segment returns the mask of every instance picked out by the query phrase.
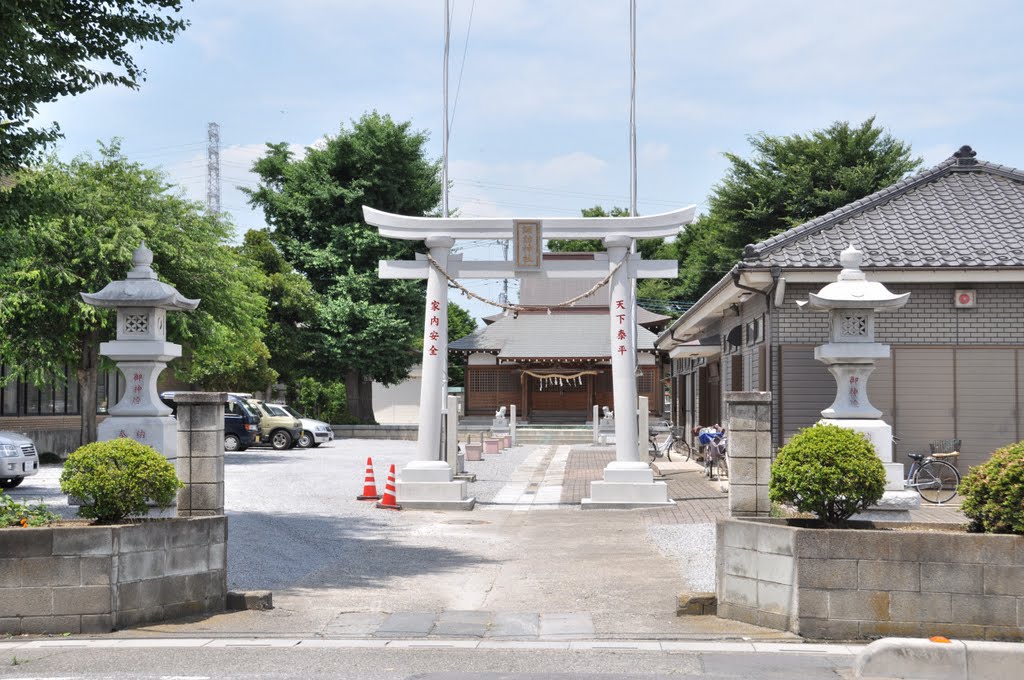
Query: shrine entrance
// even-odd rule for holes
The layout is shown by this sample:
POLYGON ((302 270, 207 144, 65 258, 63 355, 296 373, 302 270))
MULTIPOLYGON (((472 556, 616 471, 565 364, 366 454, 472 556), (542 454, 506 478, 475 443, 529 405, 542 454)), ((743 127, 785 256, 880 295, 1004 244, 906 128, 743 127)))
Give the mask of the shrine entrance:
MULTIPOLYGON (((452 478, 452 471, 441 452, 442 408, 447 391, 447 309, 449 284, 472 296, 483 299, 458 285, 458 278, 512 278, 523 275, 600 280, 588 291, 553 305, 531 306, 489 302, 517 316, 524 313, 550 313, 552 308, 571 307, 608 285, 607 339, 601 352, 611 364, 613 398, 618 410, 615 420, 616 459, 605 468, 603 481, 591 483, 591 497, 583 499, 584 507, 627 507, 671 504, 665 483, 653 481, 653 472, 641 456, 637 414, 638 398, 635 305, 631 304, 631 280, 638 278, 674 278, 679 270, 676 260, 646 261, 631 251, 637 238, 662 238, 674 236, 694 219, 695 207, 646 217, 513 219, 509 218, 431 218, 394 215, 363 206, 364 219, 385 237, 424 241, 429 252, 413 261, 380 261, 380 278, 427 279, 417 458, 403 469, 397 486, 399 504, 412 508, 472 509, 476 499, 467 496, 467 482, 452 478), (607 252, 594 254, 593 260, 543 261, 543 239, 601 238, 607 252), (514 261, 466 261, 451 252, 457 239, 513 241, 514 261)), ((596 341, 590 332, 564 341, 596 341)), ((544 401, 542 389, 528 394, 544 401)), ((583 401, 582 390, 567 399, 583 401)))

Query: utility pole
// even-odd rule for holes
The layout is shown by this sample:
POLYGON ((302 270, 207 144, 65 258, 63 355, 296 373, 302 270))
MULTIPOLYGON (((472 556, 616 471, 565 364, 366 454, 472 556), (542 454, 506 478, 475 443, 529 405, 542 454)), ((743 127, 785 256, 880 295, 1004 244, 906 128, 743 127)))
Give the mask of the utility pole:
POLYGON ((216 122, 209 122, 208 127, 207 166, 207 180, 206 207, 209 214, 221 214, 220 163, 219 149, 220 145, 219 126, 216 122))

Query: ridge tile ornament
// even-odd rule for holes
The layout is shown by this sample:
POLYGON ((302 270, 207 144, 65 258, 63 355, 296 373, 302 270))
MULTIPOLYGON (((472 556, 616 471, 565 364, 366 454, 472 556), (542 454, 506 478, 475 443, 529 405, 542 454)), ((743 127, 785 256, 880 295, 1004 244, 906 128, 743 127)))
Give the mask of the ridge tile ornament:
POLYGON ((825 364, 837 383, 836 396, 832 404, 821 412, 824 423, 833 424, 863 433, 873 444, 886 469, 886 493, 879 506, 859 515, 856 519, 880 519, 909 521, 909 509, 920 504, 919 494, 904 489, 903 464, 893 462, 892 427, 881 418, 882 412, 870 404, 867 385, 877 359, 890 357, 890 346, 875 341, 875 317, 877 313, 898 310, 907 303, 910 293, 892 294, 881 282, 869 281, 861 269, 864 254, 851 244, 840 254, 841 271, 836 280, 797 304, 800 308, 829 313, 830 342, 815 348, 815 359, 825 364))
MULTIPOLYGON (((201 301, 185 298, 172 286, 158 280, 152 268, 153 254, 143 242, 133 253, 133 267, 124 280, 111 282, 97 293, 80 293, 83 300, 93 306, 117 309, 116 340, 100 344, 100 354, 113 359, 125 379, 125 392, 119 401, 109 409, 110 417, 98 425, 98 439, 104 441, 127 437, 152 447, 175 465, 177 450, 177 421, 171 416, 172 410, 160 400, 156 381, 170 360, 181 356, 181 346, 166 341, 166 311, 193 311, 201 301)), ((176 509, 171 508, 167 511, 173 516, 176 509)))

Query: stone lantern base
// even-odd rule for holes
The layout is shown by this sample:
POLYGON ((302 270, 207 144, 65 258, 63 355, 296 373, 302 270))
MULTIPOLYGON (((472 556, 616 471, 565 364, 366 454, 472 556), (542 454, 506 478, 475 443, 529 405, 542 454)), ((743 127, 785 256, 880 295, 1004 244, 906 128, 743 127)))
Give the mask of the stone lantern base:
POLYGON ((838 419, 824 418, 819 423, 839 426, 864 434, 873 445, 882 462, 886 472, 886 483, 884 495, 880 502, 863 513, 856 515, 851 519, 863 520, 907 522, 911 521, 910 510, 920 507, 921 500, 916 490, 905 488, 904 477, 904 464, 893 462, 892 427, 881 419, 838 419))

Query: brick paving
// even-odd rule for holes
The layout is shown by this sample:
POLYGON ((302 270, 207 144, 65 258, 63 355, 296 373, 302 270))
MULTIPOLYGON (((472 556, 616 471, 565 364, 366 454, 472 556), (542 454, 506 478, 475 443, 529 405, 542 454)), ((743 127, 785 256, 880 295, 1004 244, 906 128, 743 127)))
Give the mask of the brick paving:
MULTIPOLYGON (((694 462, 660 461, 655 464, 656 474, 668 484, 670 498, 676 501, 675 506, 639 510, 646 525, 712 523, 728 517, 728 493, 722 492, 722 483, 708 480, 704 475, 702 466, 694 462)), ((564 504, 579 504, 581 499, 589 496, 589 483, 601 479, 606 465, 615 459, 615 447, 598 447, 587 445, 572 448, 568 453, 560 502, 564 504)), ((928 523, 960 524, 966 522, 957 502, 939 505, 922 502, 920 509, 910 512, 913 522, 928 523)))

